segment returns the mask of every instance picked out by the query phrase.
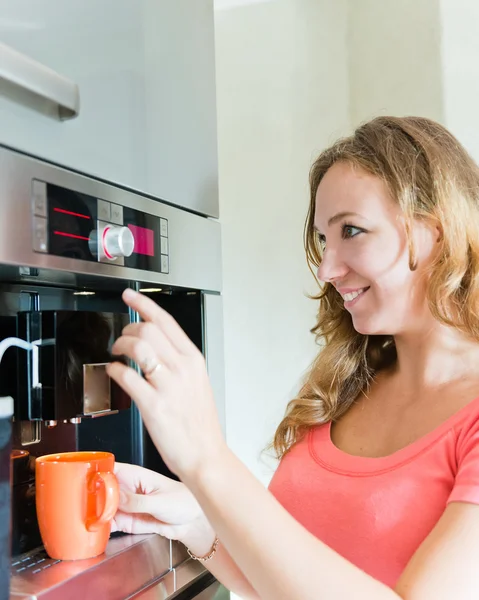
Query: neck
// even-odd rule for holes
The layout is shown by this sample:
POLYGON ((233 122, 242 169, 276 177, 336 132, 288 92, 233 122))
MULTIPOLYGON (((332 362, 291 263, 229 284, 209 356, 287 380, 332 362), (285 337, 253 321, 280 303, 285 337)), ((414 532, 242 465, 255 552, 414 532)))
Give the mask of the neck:
POLYGON ((406 333, 395 336, 395 341, 397 353, 397 361, 395 372, 413 389, 433 389, 463 378, 477 371, 477 366, 479 362, 479 343, 468 337, 457 329, 443 325, 436 320, 432 320, 427 327, 423 327, 418 331, 406 333))

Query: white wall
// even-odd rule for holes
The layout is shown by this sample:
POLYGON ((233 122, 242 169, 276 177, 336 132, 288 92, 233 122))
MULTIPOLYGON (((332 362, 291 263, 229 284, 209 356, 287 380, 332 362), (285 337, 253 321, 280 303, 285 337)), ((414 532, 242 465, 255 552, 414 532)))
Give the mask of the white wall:
POLYGON ((350 61, 350 114, 352 127, 378 114, 419 115, 434 119, 444 124, 466 147, 479 162, 479 80, 478 71, 479 41, 479 3, 472 0, 349 0, 348 21, 348 42, 350 61))
POLYGON ((271 438, 300 377, 316 352, 313 336, 309 332, 315 321, 316 305, 304 295, 315 290, 314 281, 306 266, 302 240, 302 230, 309 199, 308 173, 311 162, 320 150, 349 128, 348 84, 346 34, 346 0, 242 0, 217 0, 216 33, 220 208, 223 238, 227 437, 232 449, 260 479, 267 483, 273 470, 260 461, 260 452, 271 438))
POLYGON ((444 105, 442 80, 440 0, 349 0, 349 13, 348 40, 350 62, 351 122, 353 127, 379 114, 426 116, 444 123, 444 105))
POLYGON ((478 69, 479 45, 479 4, 473 0, 440 0, 441 10, 441 20, 443 27, 441 53, 442 59, 445 124, 460 140, 472 154, 476 161, 479 161, 479 73, 478 69))

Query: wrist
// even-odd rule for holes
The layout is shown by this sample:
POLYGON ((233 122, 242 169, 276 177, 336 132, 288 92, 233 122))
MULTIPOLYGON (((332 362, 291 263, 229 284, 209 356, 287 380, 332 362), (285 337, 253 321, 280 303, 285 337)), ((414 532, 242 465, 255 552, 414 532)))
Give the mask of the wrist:
POLYGON ((204 515, 196 520, 189 529, 188 533, 179 540, 194 554, 201 557, 207 555, 211 550, 216 538, 216 533, 204 515))
MULTIPOLYGON (((208 459, 204 457, 197 467, 184 477, 183 482, 201 503, 200 499, 205 500, 207 504, 215 494, 218 485, 223 485, 234 468, 236 457, 226 444, 214 453, 210 453, 208 459)), ((193 554, 199 557, 207 556, 212 550, 217 536, 215 531, 204 513, 196 525, 191 529, 189 535, 181 540, 193 554)))
POLYGON ((191 559, 199 561, 205 563, 211 560, 216 554, 218 545, 219 545, 219 540, 216 536, 209 553, 200 555, 197 555, 194 553, 187 547, 187 552, 191 559))
POLYGON ((229 473, 234 455, 225 443, 217 447, 214 452, 210 452, 201 459, 190 472, 183 474, 182 480, 198 500, 203 495, 209 496, 212 491, 211 487, 218 478, 226 477, 229 473))

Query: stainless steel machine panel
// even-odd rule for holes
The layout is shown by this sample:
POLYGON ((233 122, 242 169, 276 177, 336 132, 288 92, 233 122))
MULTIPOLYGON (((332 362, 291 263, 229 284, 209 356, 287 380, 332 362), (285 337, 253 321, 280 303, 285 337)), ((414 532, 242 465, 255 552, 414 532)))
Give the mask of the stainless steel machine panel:
MULTIPOLYGON (((2 264, 26 267, 45 268, 71 274, 97 275, 130 281, 138 281, 219 292, 221 288, 221 237, 219 223, 215 220, 195 215, 182 210, 42 162, 0 147, 0 212, 2 219, 0 242, 0 260, 2 264), (155 270, 125 266, 120 262, 102 260, 93 264, 90 260, 72 258, 50 254, 48 246, 48 220, 46 214, 45 196, 42 192, 48 184, 99 200, 97 210, 114 226, 127 209, 139 212, 151 218, 156 218, 160 224, 159 239, 159 253, 167 262, 155 270)), ((72 276, 71 283, 76 283, 76 278, 72 276)))
POLYGON ((56 561, 49 558, 44 551, 34 551, 18 557, 13 566, 10 599, 15 600, 83 600, 87 599, 110 600, 125 600, 130 598, 153 599, 165 599, 177 596, 179 592, 184 592, 202 577, 209 577, 206 570, 199 562, 189 559, 173 568, 170 561, 170 542, 158 535, 127 535, 111 539, 104 555, 91 559, 76 561, 56 561))

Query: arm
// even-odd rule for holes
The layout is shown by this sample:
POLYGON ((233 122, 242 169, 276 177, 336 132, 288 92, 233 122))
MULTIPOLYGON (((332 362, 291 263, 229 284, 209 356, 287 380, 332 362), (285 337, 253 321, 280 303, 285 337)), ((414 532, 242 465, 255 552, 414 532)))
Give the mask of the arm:
POLYGON ((150 435, 170 470, 178 475, 196 497, 225 548, 262 600, 317 600, 319 594, 326 600, 337 600, 352 597, 356 600, 385 600, 397 598, 393 591, 375 580, 341 557, 300 526, 229 450, 223 437, 203 356, 170 315, 151 300, 131 290, 126 290, 123 295, 125 302, 140 314, 144 322, 127 325, 111 349, 113 354, 127 356, 146 370, 145 379, 123 363, 111 363, 106 371, 135 401, 150 435))
POLYGON ((479 554, 479 506, 451 502, 437 525, 419 549, 407 567, 395 591, 371 577, 316 538, 299 524, 263 487, 227 447, 222 434, 203 357, 173 319, 149 299, 129 291, 123 297, 131 308, 138 311, 146 323, 128 325, 112 350, 115 354, 125 354, 139 364, 160 364, 162 369, 153 369, 154 376, 143 379, 135 371, 120 363, 109 364, 108 372, 135 400, 150 434, 170 470, 178 474, 194 494, 225 547, 262 600, 343 600, 348 597, 357 600, 451 600, 479 598, 479 577, 476 573, 475 563, 479 554), (457 569, 463 577, 452 581, 451 575, 457 569))
MULTIPOLYGON (((255 591, 249 582, 233 560, 221 542, 217 548, 217 552, 211 560, 207 561, 204 565, 226 588, 242 598, 244 600, 260 600, 260 596, 255 591)), ((203 556, 208 554, 213 544, 215 536, 211 528, 211 534, 202 538, 185 542, 189 549, 198 556, 203 556)))
MULTIPOLYGON (((267 579, 274 587, 259 596, 227 551, 223 543, 219 544, 217 552, 205 565, 226 587, 245 600, 258 600, 262 598, 325 598, 402 598, 406 600, 456 600, 478 600, 479 588, 476 565, 479 552, 479 506, 462 502, 451 502, 439 522, 414 555, 396 587, 396 596, 387 587, 385 596, 383 587, 313 538, 314 547, 308 555, 302 541, 298 540, 302 550, 298 552, 291 545, 290 525, 299 533, 309 535, 286 514, 285 527, 281 525, 282 515, 275 516, 268 505, 277 503, 272 496, 266 496, 263 514, 261 496, 268 495, 263 487, 245 470, 245 484, 239 488, 241 473, 237 472, 239 461, 226 453, 219 464, 200 470, 190 479, 206 510, 211 511, 219 531, 225 529, 225 541, 239 546, 238 557, 246 552, 245 565, 258 580, 267 579), (370 595, 365 580, 381 590, 381 595, 370 595), (234 510, 225 512, 221 507, 227 506, 222 494, 234 510), (311 581, 311 574, 318 574, 318 582, 311 581), (318 543, 325 554, 318 554, 318 543), (296 577, 289 570, 299 569, 296 577), (254 535, 245 536, 246 531, 253 531, 254 535), (283 589, 284 597, 274 588, 283 589), (229 475, 221 477, 223 468, 229 475), (260 551, 254 548, 255 539, 260 551), (286 586, 290 581, 291 592, 286 586), (313 588, 314 594, 306 595, 313 588)), ((141 467, 116 463, 115 471, 123 492, 120 508, 113 522, 113 531, 132 533, 156 533, 181 541, 200 557, 209 553, 215 537, 214 530, 185 485, 141 467)))
POLYGON ((395 589, 400 597, 409 600, 423 600, 431 598, 435 600, 476 600, 479 596, 479 577, 477 567, 477 558, 479 554, 479 505, 462 502, 451 502, 429 536, 425 539, 408 564, 395 589))
POLYGON ((246 469, 238 459, 228 451, 215 462, 190 475, 186 481, 200 502, 206 514, 243 571, 263 600, 343 600, 349 598, 356 600, 457 600, 476 600, 479 596, 479 576, 477 572, 477 557, 479 553, 479 505, 458 502, 449 504, 440 520, 410 561, 394 590, 377 581, 343 558, 300 526, 246 469))
POLYGON ((204 467, 183 475, 185 483, 193 492, 218 535, 262 600, 342 600, 349 598, 356 600, 396 600, 400 597, 390 588, 374 579, 352 564, 321 542, 299 524, 292 517, 228 449, 224 448, 214 462, 205 463, 204 467))

